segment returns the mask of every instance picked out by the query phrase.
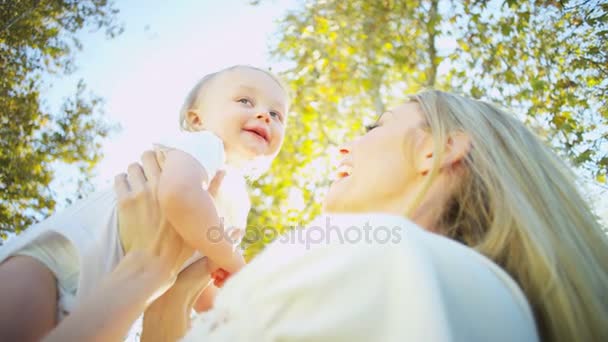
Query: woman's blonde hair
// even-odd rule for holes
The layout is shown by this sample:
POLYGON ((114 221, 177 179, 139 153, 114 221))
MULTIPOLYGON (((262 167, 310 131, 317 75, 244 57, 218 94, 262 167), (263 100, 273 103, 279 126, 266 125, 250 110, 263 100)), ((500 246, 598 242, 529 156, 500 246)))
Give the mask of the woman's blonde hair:
MULTIPOLYGON (((472 147, 464 162, 465 176, 443 211, 440 226, 444 234, 474 248, 500 265, 519 283, 531 304, 542 339, 549 341, 608 341, 608 244, 605 233, 576 187, 571 169, 515 117, 491 104, 435 90, 420 93, 409 98, 421 106, 437 148, 434 155, 440 155, 450 133, 463 132, 471 139, 472 147)), ((429 180, 429 184, 438 173, 440 156, 429 180)))
POLYGON ((199 129, 192 127, 187 119, 188 112, 200 109, 201 101, 204 88, 207 85, 214 79, 222 73, 243 68, 259 71, 266 74, 279 84, 285 92, 289 103, 289 92, 287 86, 274 74, 266 70, 257 67, 246 65, 235 65, 203 76, 189 92, 181 108, 179 118, 180 128, 185 131, 196 131, 199 129))

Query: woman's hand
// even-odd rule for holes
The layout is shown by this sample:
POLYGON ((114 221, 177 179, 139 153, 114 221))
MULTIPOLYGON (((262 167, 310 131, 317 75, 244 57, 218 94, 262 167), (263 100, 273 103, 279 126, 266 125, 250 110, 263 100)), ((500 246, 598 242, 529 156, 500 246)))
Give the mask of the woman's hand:
MULTIPOLYGON (((154 152, 145 152, 142 156, 143 167, 138 164, 132 164, 128 169, 128 174, 118 175, 115 179, 115 187, 118 203, 118 215, 120 234, 125 256, 111 273, 101 281, 97 289, 87 296, 70 315, 43 340, 50 342, 59 341, 89 341, 94 340, 107 341, 122 340, 135 320, 144 310, 149 303, 150 299, 162 293, 172 285, 178 271, 193 252, 184 242, 162 216, 156 195, 156 189, 160 171, 154 152)), ((147 313, 149 323, 151 318, 163 318, 162 326, 158 323, 154 328, 168 336, 182 336, 189 323, 189 314, 193 304, 210 280, 206 259, 197 261, 180 274, 174 286, 163 296, 153 303, 147 313), (166 317, 175 319, 167 321, 166 317)), ((216 191, 224 174, 220 174, 212 182, 211 191, 216 191)))
POLYGON ((157 199, 157 186, 161 171, 154 152, 147 151, 141 156, 142 166, 136 163, 129 166, 127 174, 118 175, 115 179, 115 187, 118 203, 118 217, 121 241, 126 254, 138 250, 146 250, 166 261, 164 266, 168 273, 169 285, 188 258, 193 254, 194 250, 187 245, 163 216, 157 199))
POLYGON ((157 186, 160 175, 160 167, 157 161, 154 152, 146 151, 141 156, 142 165, 135 163, 128 166, 128 172, 117 175, 114 182, 114 189, 117 195, 119 228, 121 240, 125 254, 133 250, 147 249, 153 242, 156 236, 166 223, 162 218, 157 196, 157 186))

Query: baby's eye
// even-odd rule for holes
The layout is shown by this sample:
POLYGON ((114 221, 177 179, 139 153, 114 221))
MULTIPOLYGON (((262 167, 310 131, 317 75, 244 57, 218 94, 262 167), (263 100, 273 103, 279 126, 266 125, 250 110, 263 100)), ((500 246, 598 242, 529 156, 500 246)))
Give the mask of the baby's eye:
POLYGON ((252 104, 251 100, 250 100, 246 98, 241 98, 236 101, 243 104, 252 104))
POLYGON ((276 118, 280 120, 282 120, 282 119, 281 115, 277 112, 274 111, 270 111, 269 114, 271 117, 276 118))

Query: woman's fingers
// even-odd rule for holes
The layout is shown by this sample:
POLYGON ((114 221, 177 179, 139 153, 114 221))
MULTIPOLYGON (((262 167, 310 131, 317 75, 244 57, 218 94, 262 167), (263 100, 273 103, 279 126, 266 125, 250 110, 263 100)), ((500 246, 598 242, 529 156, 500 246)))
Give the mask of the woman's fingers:
POLYGON ((146 180, 142 167, 138 163, 134 163, 129 165, 128 170, 128 181, 131 188, 133 192, 137 193, 141 191, 145 188, 146 180))
POLYGON ((116 192, 118 200, 122 200, 129 196, 130 189, 129 184, 127 180, 127 174, 123 173, 119 174, 119 175, 115 176, 114 183, 114 191, 116 192))
POLYGON ((213 197, 215 197, 222 182, 226 173, 224 170, 217 170, 216 174, 209 185, 208 190, 209 194, 213 197))
POLYGON ((156 185, 159 179, 161 170, 158 162, 156 153, 153 151, 146 151, 142 154, 141 159, 143 167, 143 171, 146 179, 156 185))

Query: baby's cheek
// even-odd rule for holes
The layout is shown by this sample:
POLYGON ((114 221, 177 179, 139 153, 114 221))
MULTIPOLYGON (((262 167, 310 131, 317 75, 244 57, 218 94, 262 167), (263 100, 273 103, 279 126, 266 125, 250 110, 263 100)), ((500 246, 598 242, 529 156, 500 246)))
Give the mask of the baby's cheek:
POLYGON ((281 147, 284 139, 284 133, 281 129, 275 136, 275 139, 273 139, 272 144, 272 152, 274 153, 278 151, 281 147))

